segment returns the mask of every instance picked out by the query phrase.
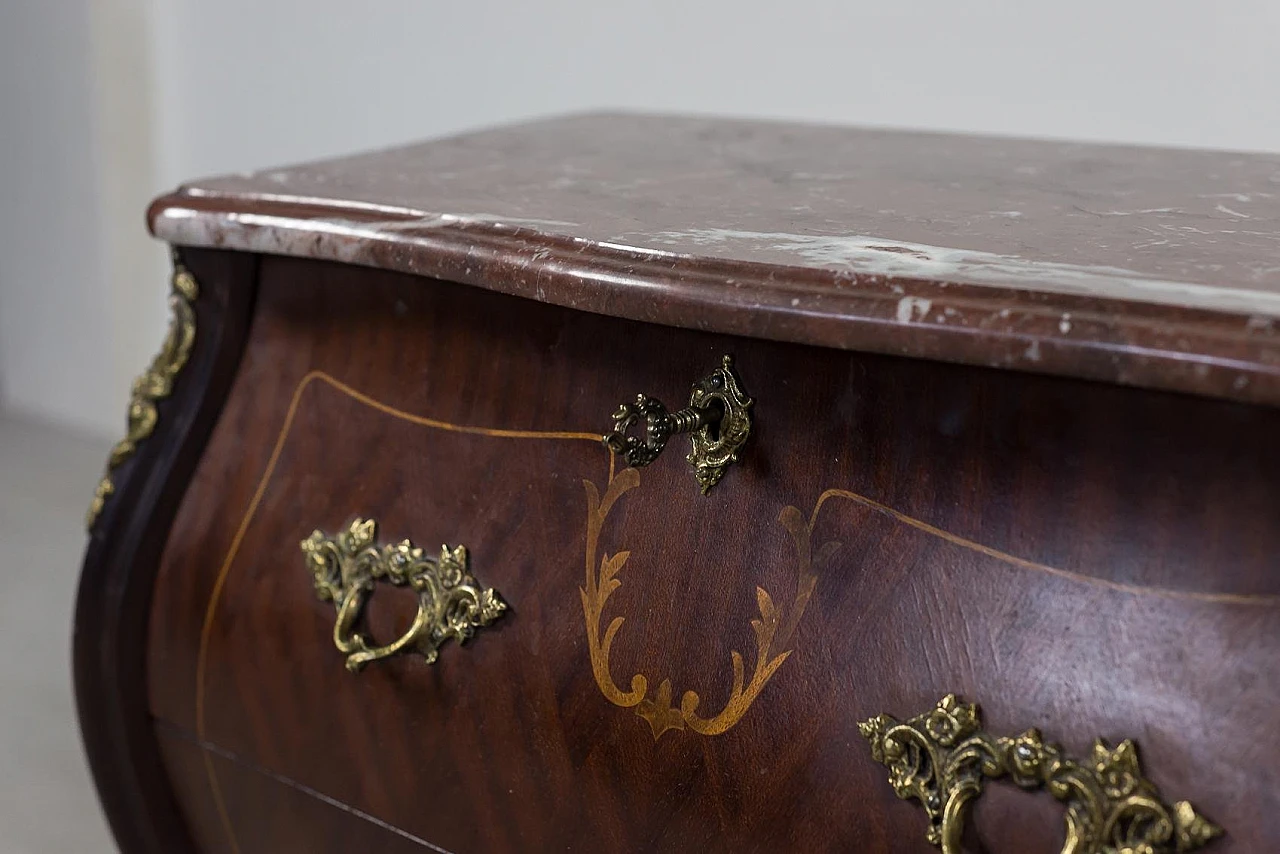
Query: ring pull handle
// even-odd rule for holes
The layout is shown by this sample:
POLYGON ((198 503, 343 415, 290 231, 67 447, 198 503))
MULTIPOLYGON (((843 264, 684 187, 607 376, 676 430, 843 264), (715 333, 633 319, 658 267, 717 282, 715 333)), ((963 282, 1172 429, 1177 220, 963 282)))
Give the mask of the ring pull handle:
POLYGON ((693 385, 688 406, 672 413, 661 401, 642 393, 638 395, 634 403, 622 403, 613 415, 613 430, 601 437, 608 448, 623 456, 629 466, 638 468, 649 465, 659 457, 673 434, 689 434, 692 447, 687 459, 701 490, 704 495, 720 480, 729 464, 737 461, 739 451, 749 436, 751 429, 750 408, 754 402, 743 391, 731 356, 725 355, 719 368, 693 385), (629 435, 629 430, 643 420, 643 435, 629 435))
POLYGON ((462 644, 480 628, 493 623, 508 607, 493 588, 484 588, 470 572, 468 553, 464 546, 442 546, 438 557, 428 557, 423 550, 407 540, 381 546, 375 545, 376 521, 356 518, 346 530, 330 538, 318 529, 300 544, 307 567, 312 574, 317 597, 333 603, 337 613, 333 631, 334 646, 344 655, 347 669, 356 673, 368 663, 403 653, 418 653, 430 664, 436 661, 441 646, 452 637, 462 644), (360 628, 364 611, 378 583, 409 587, 417 594, 418 608, 410 627, 398 638, 384 646, 372 642, 360 628))
POLYGON ((1045 742, 1035 728, 1015 737, 996 737, 982 730, 977 705, 964 703, 951 693, 933 709, 903 723, 885 714, 858 724, 860 732, 870 742, 873 759, 889 768, 889 782, 900 799, 918 799, 930 818, 926 838, 946 854, 962 854, 961 837, 972 802, 982 794, 984 779, 1008 776, 1023 789, 1045 788, 1066 806, 1066 834, 1061 854, 1116 854, 1122 852, 1177 854, 1198 849, 1224 832, 1184 801, 1171 805, 1162 800, 1155 785, 1143 776, 1134 743, 1127 740, 1113 748, 1098 739, 1088 760, 1076 761, 1065 756, 1060 746, 1045 742))

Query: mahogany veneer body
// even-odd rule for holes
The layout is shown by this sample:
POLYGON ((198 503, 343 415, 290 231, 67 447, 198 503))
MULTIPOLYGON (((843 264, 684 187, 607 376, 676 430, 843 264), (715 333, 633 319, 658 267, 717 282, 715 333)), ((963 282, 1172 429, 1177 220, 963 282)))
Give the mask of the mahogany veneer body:
MULTIPOLYGON (((911 718, 951 691, 981 705, 986 730, 1011 735, 1035 726, 1080 758, 1096 738, 1137 740, 1145 772, 1169 802, 1186 798, 1228 832, 1208 852, 1263 852, 1280 846, 1280 294, 1273 240, 1280 206, 1258 188, 1280 171, 1275 158, 968 139, 687 119, 576 117, 258 176, 200 182, 156 202, 151 221, 200 282, 195 350, 137 455, 114 473, 118 489, 93 529, 76 616, 76 680, 86 746, 118 841, 126 852, 552 851, 929 851, 921 805, 897 800, 856 724, 879 713, 911 718), (358 516, 378 520, 378 540, 468 546, 473 573, 511 608, 464 646, 449 641, 433 666, 409 655, 349 673, 333 644, 334 606, 317 598, 298 543, 316 528, 334 535, 358 516), (727 352, 754 400, 754 430, 738 464, 704 497, 685 464, 683 436, 637 476, 598 442, 616 406, 642 390, 676 407, 727 352), (761 608, 779 611, 778 669, 718 735, 693 732, 681 698, 696 690, 698 718, 714 718, 731 698, 734 653, 753 679, 761 608), (626 557, 598 625, 589 616, 603 557, 626 557), (627 489, 595 530, 590 507, 612 480, 627 489), (625 708, 609 699, 630 691, 646 679, 646 705, 625 708), (599 634, 624 617, 601 668, 599 634), (1248 228, 1221 219, 1250 204, 1248 228)), ((965 838, 970 852, 1058 851, 1062 808, 1051 796, 990 781, 965 838)), ((390 639, 410 618, 412 594, 379 586, 368 615, 375 638, 390 639)))
MULTIPOLYGON (((1280 412, 1175 395, 694 333, 577 313, 443 283, 314 262, 265 259, 255 322, 235 387, 175 523, 156 584, 149 657, 152 713, 189 737, 449 850, 927 850, 918 805, 897 802, 855 725, 881 711, 915 712, 951 690, 980 701, 994 731, 1040 727, 1079 754, 1096 737, 1140 739, 1148 771, 1169 795, 1191 798, 1233 835, 1219 850, 1257 850, 1280 833, 1266 756, 1280 752, 1272 722, 1280 694, 1279 461, 1274 446, 1280 412), (790 504, 807 516, 824 489, 846 488, 971 541, 1084 577, 1072 580, 1007 565, 845 500, 826 504, 814 540, 840 540, 792 640, 793 653, 738 725, 719 737, 669 730, 658 739, 634 711, 609 704, 592 679, 582 604, 587 479, 605 488, 608 455, 594 442, 460 435, 393 417, 308 374, 318 371, 396 410, 453 424, 541 431, 591 431, 632 388, 675 397, 723 352, 732 352, 759 410, 746 460, 703 498, 676 454, 645 470, 604 530, 605 551, 632 551, 609 610, 628 618, 616 641, 611 672, 622 687, 635 672, 699 692, 709 713, 728 697, 731 649, 751 653, 756 585, 788 604, 796 584, 796 553, 777 517, 790 504), (468 544, 476 574, 512 602, 512 614, 430 667, 409 657, 348 674, 330 640, 334 609, 315 597, 297 545, 314 527, 336 532, 356 515, 378 518, 385 538, 468 544), (298 386, 296 416, 213 607, 203 685, 195 684, 202 629, 222 566, 264 474, 298 386), (1267 602, 1203 602, 1178 597, 1192 593, 1271 597, 1267 602)), ((240 851, 327 849, 269 799, 222 795, 240 851)), ((1062 831, 1052 799, 1027 795, 978 825, 991 850, 1047 850, 1062 831)), ((197 816, 216 805, 207 767, 169 761, 197 816)), ((234 850, 226 829, 206 815, 195 822, 204 851, 234 850)), ((227 774, 215 760, 212 783, 225 793, 247 770, 227 774)))

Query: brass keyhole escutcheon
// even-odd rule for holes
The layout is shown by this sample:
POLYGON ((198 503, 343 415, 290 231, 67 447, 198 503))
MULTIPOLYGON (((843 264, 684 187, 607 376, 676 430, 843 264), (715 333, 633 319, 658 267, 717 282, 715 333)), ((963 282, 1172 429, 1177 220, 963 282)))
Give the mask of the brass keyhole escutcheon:
POLYGON ((622 403, 613 415, 614 429, 601 438, 612 451, 623 456, 629 466, 638 468, 649 465, 660 456, 671 436, 684 433, 689 434, 692 448, 687 458, 701 490, 704 495, 722 478, 729 464, 738 461, 738 453, 749 437, 751 429, 750 409, 754 401, 743 392, 741 382, 733 368, 733 357, 725 355, 719 368, 693 385, 688 406, 672 413, 661 401, 642 393, 631 403, 622 403), (629 431, 642 421, 644 425, 643 435, 630 435, 629 431))

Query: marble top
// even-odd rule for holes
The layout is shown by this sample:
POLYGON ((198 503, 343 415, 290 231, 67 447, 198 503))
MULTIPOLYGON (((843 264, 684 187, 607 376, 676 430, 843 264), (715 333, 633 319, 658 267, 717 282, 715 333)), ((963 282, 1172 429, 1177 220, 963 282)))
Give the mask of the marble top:
POLYGON ((1190 151, 669 116, 590 114, 551 119, 318 163, 191 182, 155 203, 150 214, 153 231, 168 242, 316 257, 441 277, 580 308, 682 326, 696 326, 783 339, 1271 400, 1248 386, 1280 382, 1280 155, 1190 151), (1093 348, 1123 359, 1206 364, 1241 363, 1209 384, 1143 380, 1144 371, 1070 366, 1069 353, 1093 348), (698 324, 687 312, 707 305, 760 317, 698 324), (877 334, 864 329, 873 321, 898 328, 877 334), (811 331, 844 320, 841 334, 811 331), (964 335, 994 344, 980 353, 964 335), (947 344, 926 346, 921 336, 941 336, 947 344))

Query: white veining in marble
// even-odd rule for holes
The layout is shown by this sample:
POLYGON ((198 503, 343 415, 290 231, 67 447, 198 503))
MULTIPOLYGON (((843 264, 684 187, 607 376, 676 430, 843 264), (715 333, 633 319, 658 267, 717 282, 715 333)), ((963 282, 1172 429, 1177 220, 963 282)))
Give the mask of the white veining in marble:
POLYGON ((808 235, 709 228, 658 234, 654 241, 707 246, 728 241, 740 245, 758 244, 761 249, 793 253, 807 262, 863 274, 950 281, 959 283, 1021 285, 1035 289, 1126 298, 1138 301, 1234 310, 1248 314, 1280 316, 1280 294, 1187 282, 1167 281, 1118 267, 1080 265, 1030 260, 1016 256, 906 242, 865 235, 808 235))
MULTIPOLYGON (((648 235, 621 235, 609 240, 575 239, 585 252, 594 247, 673 259, 673 264, 692 256, 663 249, 663 244, 706 247, 708 257, 721 257, 714 250, 719 243, 796 257, 798 263, 867 275, 907 279, 921 279, 984 286, 1018 286, 1033 290, 1231 311, 1253 317, 1280 318, 1280 293, 1161 279, 1123 268, 1033 260, 1011 255, 907 242, 868 235, 815 235, 705 228, 648 235)), ((548 235, 575 227, 573 222, 484 213, 436 214, 397 209, 398 217, 384 221, 364 221, 332 217, 312 218, 250 213, 207 212, 173 206, 165 208, 153 223, 157 237, 179 245, 208 246, 286 255, 301 255, 357 264, 366 255, 369 244, 430 247, 432 230, 471 225, 487 225, 497 229, 529 228, 548 235)), ((1258 278, 1274 277, 1280 267, 1256 269, 1258 278)), ((548 253, 539 250, 527 260, 534 266, 546 259, 548 253)))

